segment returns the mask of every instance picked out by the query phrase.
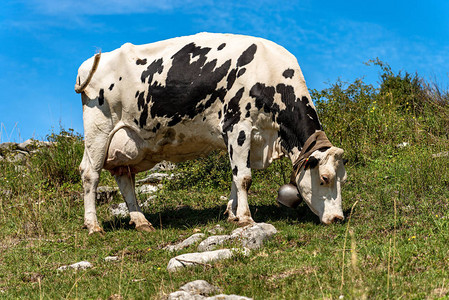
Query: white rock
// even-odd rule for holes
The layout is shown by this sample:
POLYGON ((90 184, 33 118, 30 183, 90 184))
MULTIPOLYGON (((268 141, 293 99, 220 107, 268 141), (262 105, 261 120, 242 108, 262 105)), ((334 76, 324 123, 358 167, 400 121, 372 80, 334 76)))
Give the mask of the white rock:
POLYGON ((231 235, 218 235, 214 236, 211 236, 206 239, 200 243, 198 247, 198 251, 202 252, 206 251, 210 251, 229 240, 232 239, 231 235))
POLYGON ((169 271, 175 271, 181 268, 189 266, 200 265, 210 262, 218 260, 225 259, 229 258, 233 256, 233 251, 229 249, 221 249, 219 250, 202 252, 198 253, 190 253, 177 256, 171 259, 168 264, 167 269, 169 271))
POLYGON ((158 187, 153 185, 147 184, 140 186, 136 189, 137 191, 137 193, 144 194, 150 194, 156 192, 158 189, 158 187))
POLYGON ((242 296, 231 294, 233 295, 218 294, 220 295, 218 295, 211 297, 205 297, 204 300, 252 300, 252 298, 250 298, 242 296))
POLYGON ((207 281, 203 280, 196 280, 191 282, 187 283, 179 288, 180 291, 183 291, 188 293, 192 295, 198 294, 203 295, 209 295, 213 293, 217 292, 220 290, 218 288, 208 283, 207 281))
POLYGON ((139 184, 158 183, 165 179, 168 180, 170 180, 174 178, 174 174, 158 173, 154 173, 150 174, 146 177, 143 179, 137 181, 136 183, 139 184))
POLYGON ((66 270, 69 268, 75 269, 78 270, 82 270, 87 269, 92 267, 92 265, 90 262, 86 261, 80 261, 82 262, 78 262, 71 265, 67 265, 59 267, 57 270, 60 271, 66 270))
POLYGON ((118 261, 119 259, 119 257, 117 256, 108 256, 104 258, 104 261, 109 262, 114 261, 118 261))
POLYGON ((180 250, 186 248, 195 243, 203 239, 205 235, 202 233, 196 233, 191 236, 183 241, 177 244, 173 245, 169 245, 163 248, 171 252, 180 250))
POLYGON ((222 233, 225 229, 218 224, 217 225, 212 228, 213 229, 208 230, 209 233, 214 234, 222 233))
POLYGON ((257 224, 247 226, 242 228, 238 228, 233 231, 231 235, 232 238, 237 238, 241 240, 243 246, 252 249, 256 249, 262 246, 264 241, 273 235, 278 232, 273 225, 265 223, 255 223, 257 224))
POLYGON ((110 211, 112 215, 116 217, 121 218, 129 216, 129 212, 126 203, 123 202, 118 204, 114 204, 110 207, 110 211))
POLYGON ((177 291, 172 293, 168 296, 167 300, 202 300, 206 299, 206 297, 199 295, 192 295, 187 292, 183 291, 177 291))

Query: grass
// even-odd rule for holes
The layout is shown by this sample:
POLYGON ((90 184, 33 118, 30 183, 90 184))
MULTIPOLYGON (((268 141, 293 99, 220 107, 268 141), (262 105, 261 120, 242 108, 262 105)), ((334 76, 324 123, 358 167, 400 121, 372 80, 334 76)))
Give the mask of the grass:
MULTIPOLYGON (((249 257, 239 256, 205 266, 199 266, 174 273, 166 271, 167 262, 175 255, 162 249, 165 245, 182 240, 197 231, 205 232, 219 223, 229 234, 235 227, 223 217, 226 203, 219 197, 230 193, 230 175, 225 153, 220 153, 178 166, 184 177, 166 184, 144 213, 157 229, 153 234, 137 233, 128 223, 129 219, 116 219, 110 215, 108 203, 97 203, 98 215, 107 234, 90 236, 82 229, 83 213, 82 187, 73 166, 78 164, 82 142, 77 135, 69 130, 48 137, 59 141, 54 147, 31 158, 23 169, 0 161, 0 297, 6 299, 26 298, 37 299, 71 298, 106 299, 117 293, 125 299, 160 299, 192 280, 203 279, 221 288, 223 293, 243 295, 257 299, 336 299, 343 295, 345 299, 440 299, 449 296, 449 157, 434 158, 432 154, 448 151, 449 138, 448 97, 425 84, 418 77, 407 74, 393 74, 387 65, 374 61, 382 69, 380 86, 375 88, 358 81, 351 84, 336 83, 326 90, 313 92, 321 120, 331 141, 346 149, 348 181, 343 190, 344 222, 327 226, 321 224, 304 203, 296 211, 275 205, 277 189, 288 177, 291 166, 286 160, 277 161, 264 171, 255 171, 249 199, 251 211, 255 221, 272 223, 279 231, 262 249, 253 251, 249 257), (57 271, 58 267, 74 263, 85 259, 93 264, 93 268, 82 271, 57 271), (104 256, 119 255, 119 262, 104 262, 104 256), (401 142, 409 142, 409 147, 396 147, 401 142)), ((104 172, 101 179, 101 185, 112 184, 112 177, 104 172)), ((175 254, 196 251, 194 245, 175 254)), ((113 200, 121 203, 121 196, 113 200)))

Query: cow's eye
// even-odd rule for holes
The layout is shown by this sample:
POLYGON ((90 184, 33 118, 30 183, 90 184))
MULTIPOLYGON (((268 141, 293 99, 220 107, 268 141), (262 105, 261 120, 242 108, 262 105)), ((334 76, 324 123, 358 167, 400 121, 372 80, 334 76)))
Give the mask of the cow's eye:
POLYGON ((308 168, 312 169, 317 166, 320 160, 314 157, 315 156, 310 156, 306 162, 304 166, 304 169, 307 170, 308 168))
POLYGON ((347 159, 343 159, 342 162, 343 160, 343 165, 346 165, 347 164, 349 160, 347 159))

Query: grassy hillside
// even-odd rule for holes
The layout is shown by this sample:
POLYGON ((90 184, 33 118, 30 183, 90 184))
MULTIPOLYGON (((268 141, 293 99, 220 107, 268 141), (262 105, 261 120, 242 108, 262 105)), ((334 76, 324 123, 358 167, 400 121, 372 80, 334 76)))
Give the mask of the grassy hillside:
MULTIPOLYGON (((205 233, 218 223, 229 233, 235 226, 227 223, 223 214, 226 202, 219 198, 229 193, 231 176, 226 153, 217 152, 208 157, 180 164, 177 171, 185 175, 172 182, 168 182, 144 212, 157 230, 153 234, 138 233, 128 225, 129 219, 115 219, 109 212, 110 203, 97 203, 98 215, 106 232, 104 236, 89 236, 83 228, 83 209, 82 188, 77 170, 83 151, 82 137, 70 131, 50 135, 48 140, 58 142, 33 155, 22 167, 0 160, 0 297, 5 299, 26 298, 38 299, 73 298, 106 299, 116 293, 127 299, 159 299, 191 280, 202 279, 220 287, 225 294, 237 294, 258 299, 337 299, 342 295, 346 298, 396 298, 437 299, 449 296, 449 157, 443 153, 449 150, 449 95, 428 84, 416 75, 392 72, 389 66, 379 61, 373 61, 381 70, 379 86, 366 85, 361 79, 351 83, 338 82, 321 91, 311 91, 317 110, 327 135, 334 145, 344 148, 347 160, 348 181, 343 190, 343 199, 346 221, 328 226, 322 225, 303 203, 296 211, 275 205, 276 190, 288 179, 292 165, 286 160, 277 161, 265 171, 253 171, 253 184, 249 197, 250 208, 255 221, 272 223, 280 231, 264 248, 252 252, 250 256, 238 256, 231 259, 174 273, 167 273, 166 266, 172 255, 161 247, 179 241, 198 231, 205 233), (58 267, 76 262, 88 259, 95 267, 84 271, 57 271, 58 267), (103 262, 107 255, 120 256, 119 262, 103 262)), ((101 185, 114 185, 111 176, 103 171, 101 185)), ((175 254, 196 251, 194 246, 175 254)), ((119 195, 113 203, 123 201, 119 195)))

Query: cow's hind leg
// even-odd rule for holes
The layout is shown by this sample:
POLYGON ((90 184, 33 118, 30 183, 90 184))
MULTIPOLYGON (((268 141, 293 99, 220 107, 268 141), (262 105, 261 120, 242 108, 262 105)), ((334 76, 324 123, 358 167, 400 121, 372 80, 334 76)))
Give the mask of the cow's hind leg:
MULTIPOLYGON (((234 125, 234 130, 227 133, 228 149, 233 176, 233 186, 231 192, 231 198, 236 194, 237 202, 237 206, 235 209, 235 197, 232 202, 228 202, 228 206, 229 220, 237 222, 239 226, 244 226, 255 223, 252 219, 248 204, 248 191, 252 183, 250 164, 250 152, 251 130, 245 130, 244 126, 240 126, 241 129, 237 129, 238 127, 234 125), (235 188, 236 192, 233 191, 235 188)), ((248 128, 252 128, 249 125, 248 128)))
POLYGON ((101 233, 105 232, 100 226, 97 219, 95 203, 96 199, 96 191, 98 184, 100 175, 100 171, 96 170, 92 166, 87 150, 85 150, 82 161, 80 165, 80 170, 83 184, 84 194, 84 207, 85 211, 84 216, 84 226, 88 228, 89 234, 92 234, 96 232, 101 233))
POLYGON ((114 176, 118 185, 127 205, 128 209, 130 213, 130 224, 135 224, 137 230, 141 231, 150 232, 155 230, 150 222, 146 219, 139 206, 137 202, 135 190, 135 175, 128 171, 127 173, 126 171, 122 174, 114 176))

